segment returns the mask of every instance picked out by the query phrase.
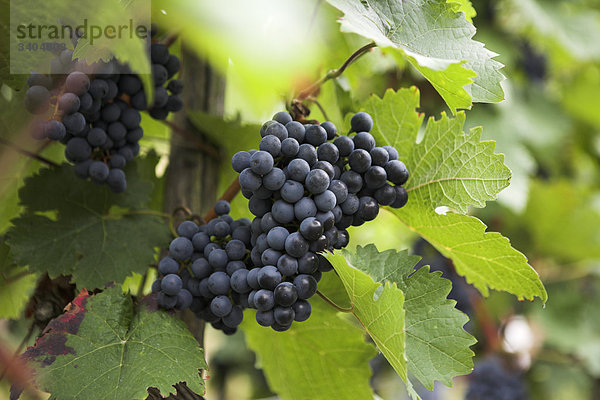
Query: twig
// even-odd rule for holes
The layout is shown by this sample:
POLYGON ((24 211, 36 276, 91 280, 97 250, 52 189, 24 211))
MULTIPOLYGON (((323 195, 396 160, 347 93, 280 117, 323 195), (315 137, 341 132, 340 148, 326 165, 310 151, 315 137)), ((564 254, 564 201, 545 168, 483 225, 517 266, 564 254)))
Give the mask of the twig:
POLYGON ((295 100, 301 101, 305 100, 311 96, 327 81, 339 77, 345 70, 349 66, 355 61, 371 49, 377 46, 375 42, 371 42, 357 50, 343 63, 341 67, 330 71, 323 77, 299 93, 295 100))
POLYGON ((318 295, 328 304, 337 310, 344 313, 353 313, 354 307, 346 308, 341 307, 331 300, 321 292, 317 289, 316 294, 318 295))
POLYGON ((469 295, 469 297, 476 319, 486 340, 486 349, 489 353, 493 353, 498 349, 500 342, 498 335, 498 327, 493 318, 482 297, 476 294, 469 295))
MULTIPOLYGON (((225 200, 231 202, 239 192, 241 189, 237 176, 224 193, 219 200, 225 200)), ((217 217, 216 213, 213 206, 204 217, 204 221, 207 222, 217 217)))
POLYGON ((307 100, 312 102, 312 103, 316 104, 319 109, 324 117, 326 121, 329 121, 329 117, 328 117, 326 112, 323 107, 320 103, 315 97, 311 96, 307 98, 307 100))
POLYGON ((166 37, 166 39, 162 43, 168 47, 172 45, 179 37, 179 33, 173 33, 166 37))
POLYGON ((208 155, 216 160, 220 159, 218 151, 213 147, 208 145, 198 138, 183 128, 171 121, 165 120, 161 120, 161 122, 169 127, 176 133, 190 141, 194 142, 197 148, 201 150, 208 155))
POLYGON ((51 166, 57 167, 60 165, 50 160, 42 156, 29 151, 24 149, 17 145, 5 139, 0 137, 0 143, 1 143, 13 149, 18 152, 31 158, 51 166))

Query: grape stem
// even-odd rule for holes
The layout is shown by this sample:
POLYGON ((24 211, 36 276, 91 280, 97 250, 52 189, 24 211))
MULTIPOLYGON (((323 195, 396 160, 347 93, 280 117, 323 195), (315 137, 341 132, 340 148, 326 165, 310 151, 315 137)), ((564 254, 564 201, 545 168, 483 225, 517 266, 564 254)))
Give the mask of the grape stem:
MULTIPOLYGON (((230 203, 240 191, 241 189, 237 176, 224 193, 218 200, 224 200, 230 203)), ((213 206, 208 212, 203 219, 206 223, 213 219, 217 217, 216 213, 213 206)))
POLYGON ((193 142, 197 148, 216 160, 219 160, 220 158, 218 150, 213 147, 206 144, 200 139, 189 132, 183 128, 171 121, 165 120, 161 120, 161 122, 171 128, 172 131, 178 134, 188 140, 193 142))
POLYGON ((1 143, 7 146, 20 153, 38 161, 46 164, 50 166, 58 167, 60 165, 40 155, 34 153, 22 148, 19 146, 5 139, 0 137, 0 143, 1 143))
POLYGON ((307 98, 307 100, 313 103, 318 107, 322 114, 325 120, 328 121, 330 120, 324 108, 316 98, 312 96, 311 96, 307 98))
POLYGON ((179 33, 173 33, 166 37, 166 39, 162 43, 168 47, 169 47, 178 39, 179 35, 179 33))
POLYGON ((314 83, 307 88, 301 91, 298 95, 295 100, 302 101, 307 99, 315 94, 318 90, 326 81, 337 78, 343 73, 348 66, 349 66, 359 58, 373 48, 377 46, 375 42, 372 42, 368 44, 355 51, 339 68, 331 70, 324 76, 314 83))
POLYGON ((317 289, 316 294, 320 297, 328 304, 337 310, 344 313, 350 313, 354 314, 354 307, 346 308, 341 307, 318 290, 317 289))

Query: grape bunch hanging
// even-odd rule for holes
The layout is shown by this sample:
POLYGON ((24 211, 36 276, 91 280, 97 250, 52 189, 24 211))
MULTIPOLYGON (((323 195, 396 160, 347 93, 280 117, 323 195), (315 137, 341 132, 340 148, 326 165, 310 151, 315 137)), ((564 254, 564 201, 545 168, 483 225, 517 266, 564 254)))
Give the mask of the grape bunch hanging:
POLYGON ((183 103, 179 96, 183 88, 182 82, 172 78, 180 70, 180 60, 174 55, 170 54, 167 45, 153 42, 150 47, 154 88, 154 98, 152 104, 148 104, 142 81, 125 66, 115 61, 96 63, 90 66, 82 62, 72 60, 73 50, 65 49, 51 63, 51 77, 33 72, 27 82, 29 87, 25 99, 25 106, 32 114, 42 114, 52 110, 52 117, 33 128, 34 138, 56 140, 66 145, 65 158, 74 164, 75 175, 83 179, 89 178, 95 183, 108 185, 111 190, 117 193, 125 191, 127 186, 124 166, 140 152, 139 140, 143 137, 140 111, 146 110, 154 119, 165 119, 170 112, 176 112, 182 109, 183 103))
POLYGON ((361 225, 376 218, 380 205, 402 208, 406 203, 409 195, 403 186, 410 174, 392 146, 377 147, 370 132, 374 123, 368 113, 360 112, 351 117, 351 136, 338 135, 335 125, 329 121, 318 124, 303 124, 296 121, 286 112, 279 112, 261 127, 259 150, 237 152, 232 159, 232 167, 238 173, 242 194, 249 199, 248 208, 255 217, 251 223, 248 219, 232 220, 229 203, 220 200, 215 206, 216 218, 201 226, 186 220, 177 229, 178 237, 171 242, 168 256, 161 260, 158 267, 160 277, 154 282, 153 291, 158 293, 158 305, 163 308, 191 309, 198 317, 229 334, 234 332, 243 319, 243 308, 256 308, 256 322, 280 332, 289 329, 293 323, 307 320, 311 313, 310 299, 315 293, 323 273, 334 269, 322 253, 346 247, 349 242, 348 227, 361 225))

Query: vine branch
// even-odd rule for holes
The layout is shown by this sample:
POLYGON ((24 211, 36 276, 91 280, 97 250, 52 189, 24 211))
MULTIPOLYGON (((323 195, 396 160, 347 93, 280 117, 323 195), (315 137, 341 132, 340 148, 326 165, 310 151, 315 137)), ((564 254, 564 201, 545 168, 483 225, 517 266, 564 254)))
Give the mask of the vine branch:
POLYGON ((5 139, 0 137, 0 143, 5 145, 20 153, 38 161, 46 164, 50 166, 58 167, 60 165, 53 161, 46 158, 40 155, 27 150, 5 139))
POLYGON ((355 51, 339 68, 331 70, 324 76, 299 93, 295 100, 300 101, 305 100, 314 95, 317 90, 327 81, 338 77, 354 62, 373 48, 377 46, 375 42, 372 42, 368 44, 355 51))

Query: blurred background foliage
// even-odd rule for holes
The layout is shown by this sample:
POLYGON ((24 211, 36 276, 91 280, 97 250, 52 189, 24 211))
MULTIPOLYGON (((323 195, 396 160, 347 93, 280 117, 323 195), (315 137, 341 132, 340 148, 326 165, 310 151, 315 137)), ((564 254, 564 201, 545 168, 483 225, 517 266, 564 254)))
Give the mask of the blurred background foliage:
MULTIPOLYGON (((405 226, 383 211, 375 223, 352 229, 350 247, 376 242, 380 250, 411 248, 435 268, 450 272, 445 276, 455 280, 457 295, 471 299, 463 310, 471 319, 466 328, 479 339, 476 363, 494 354, 504 357, 528 387, 531 400, 600 399, 600 181, 600 0, 474 0, 471 4, 461 1, 477 29, 476 39, 486 44, 503 64, 505 100, 498 104, 476 104, 467 112, 467 127, 484 126, 483 139, 495 140, 513 174, 511 186, 485 208, 472 211, 492 229, 510 238, 513 246, 524 253, 541 276, 550 297, 544 309, 537 303, 520 303, 511 295, 495 292, 484 300, 452 273, 450 264, 422 243, 405 226)), ((154 0, 153 19, 167 34, 180 33, 184 44, 210 60, 227 78, 225 120, 201 114, 189 116, 221 150, 221 192, 235 176, 228 163, 231 153, 257 146, 258 127, 303 88, 343 62, 354 51, 368 42, 362 37, 339 32, 338 11, 323 1, 282 2, 265 0, 246 2, 228 0, 218 2, 154 0)), ((394 53, 375 49, 348 68, 340 78, 325 83, 317 98, 326 115, 313 104, 311 118, 334 121, 339 127, 347 127, 346 115, 373 93, 382 96, 386 89, 417 86, 421 93, 421 113, 438 118, 448 107, 427 80, 394 53)), ((265 398, 273 396, 255 362, 254 355, 246 349, 242 332, 228 338, 208 329, 206 342, 209 373, 207 398, 229 400, 265 398)), ((17 192, 25 177, 40 169, 40 164, 0 146, 0 236, 10 226, 10 219, 19 214, 17 192)), ((40 147, 24 133, 28 119, 22 106, 22 93, 5 85, 0 88, 0 125, 24 148, 40 147)), ((157 175, 162 176, 167 165, 170 134, 166 126, 145 117, 143 151, 158 154, 157 175)), ((404 384, 382 357, 376 357, 372 363, 374 388, 383 399, 406 399, 404 384)), ((0 320, 0 340, 16 348, 28 327, 26 320, 0 320)), ((454 388, 438 387, 432 392, 419 390, 424 399, 463 399, 469 377, 456 377, 454 388)), ((6 306, 8 288, 15 280, 0 274, 0 309, 24 309, 26 300, 6 306)), ((25 300, 35 284, 35 277, 25 274, 16 278, 25 300)), ((41 149, 41 155, 60 163, 62 155, 58 145, 41 149)), ((240 195, 233 203, 234 217, 248 216, 244 198, 240 195)), ((6 398, 7 388, 5 381, 0 382, 0 399, 6 398)), ((8 268, 0 249, 0 272, 8 268)), ((126 284, 137 288, 139 275, 126 284)), ((0 317, 14 318, 20 313, 0 317)))

